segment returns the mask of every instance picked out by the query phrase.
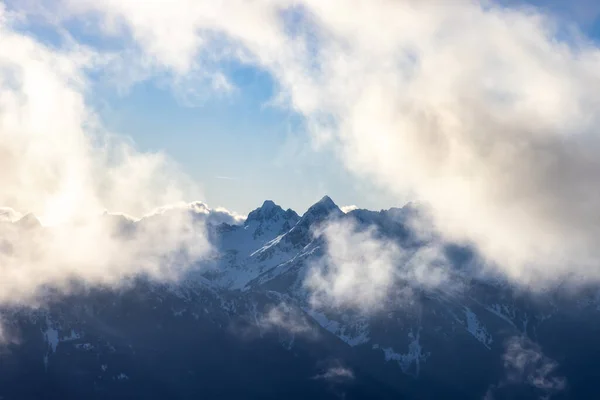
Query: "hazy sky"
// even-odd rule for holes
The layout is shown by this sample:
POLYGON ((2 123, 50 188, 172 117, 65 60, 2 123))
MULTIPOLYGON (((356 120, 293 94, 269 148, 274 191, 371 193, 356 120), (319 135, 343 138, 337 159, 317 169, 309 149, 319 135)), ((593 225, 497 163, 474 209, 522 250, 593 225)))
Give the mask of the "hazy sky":
POLYGON ((185 105, 171 94, 168 89, 162 89, 153 81, 137 84, 125 95, 112 95, 101 109, 102 118, 113 131, 123 132, 131 136, 141 150, 162 150, 182 164, 185 169, 203 187, 204 201, 211 205, 220 206, 246 214, 267 199, 271 199, 284 207, 290 207, 301 213, 309 206, 326 194, 330 195, 339 205, 354 204, 376 209, 399 205, 397 201, 367 182, 354 179, 335 158, 335 154, 329 149, 314 149, 298 116, 269 104, 273 94, 272 83, 267 75, 255 69, 239 67, 234 69, 230 76, 237 90, 225 96, 208 96, 197 104, 185 105))

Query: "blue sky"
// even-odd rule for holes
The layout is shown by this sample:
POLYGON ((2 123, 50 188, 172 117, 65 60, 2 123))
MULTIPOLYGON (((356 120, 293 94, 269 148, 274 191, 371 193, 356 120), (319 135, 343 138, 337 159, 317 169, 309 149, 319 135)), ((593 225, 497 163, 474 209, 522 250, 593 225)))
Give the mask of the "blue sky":
MULTIPOLYGON (((232 65, 225 67, 237 90, 226 96, 209 96, 193 106, 185 106, 167 89, 161 89, 158 82, 150 80, 137 85, 124 95, 112 96, 108 101, 109 107, 101 114, 108 127, 132 137, 141 150, 163 150, 179 162, 191 176, 198 180, 204 189, 205 201, 212 206, 222 206, 245 214, 266 199, 272 199, 284 207, 290 207, 301 212, 325 194, 330 195, 340 206, 353 204, 362 208, 380 209, 403 205, 402 201, 368 181, 355 179, 336 158, 330 148, 314 149, 302 126, 301 119, 290 112, 269 105, 275 89, 269 75, 252 67, 232 65)), ((546 0, 507 0, 510 6, 533 5, 574 21, 592 38, 600 37, 600 5, 593 0, 573 2, 546 0)))
MULTIPOLYGON (((103 123, 109 130, 132 138, 140 151, 163 151, 182 166, 183 170, 200 184, 204 196, 201 200, 214 207, 221 206, 245 214, 268 199, 301 212, 325 194, 330 195, 340 206, 354 204, 364 208, 377 209, 399 206, 410 199, 393 196, 372 182, 360 179, 348 172, 330 147, 315 150, 302 123, 302 119, 291 111, 270 105, 270 101, 277 90, 268 74, 253 67, 233 64, 219 66, 224 69, 235 88, 233 92, 220 95, 202 94, 192 102, 186 102, 176 95, 160 76, 141 81, 121 92, 100 86, 91 99, 103 123)), ((504 0, 509 6, 536 5, 573 20, 592 38, 600 36, 599 7, 593 0, 574 2, 531 0, 527 2, 504 0)), ((110 38, 97 36, 78 25, 72 24, 67 28, 80 42, 108 48, 114 45, 110 38)), ((52 43, 59 40, 54 30, 34 23, 26 27, 29 32, 44 41, 52 43)))
POLYGON ((137 84, 123 94, 110 93, 99 108, 102 119, 109 130, 131 136, 141 151, 164 151, 179 163, 202 187, 206 202, 213 207, 220 206, 242 213, 247 213, 268 198, 285 207, 289 207, 301 212, 327 193, 340 205, 358 204, 362 207, 378 209, 398 205, 394 199, 367 182, 355 180, 335 159, 335 154, 329 149, 314 149, 297 115, 271 104, 273 85, 268 75, 254 68, 239 66, 232 68, 229 76, 237 88, 233 93, 219 96, 209 96, 192 105, 181 102, 170 90, 151 80, 137 84))

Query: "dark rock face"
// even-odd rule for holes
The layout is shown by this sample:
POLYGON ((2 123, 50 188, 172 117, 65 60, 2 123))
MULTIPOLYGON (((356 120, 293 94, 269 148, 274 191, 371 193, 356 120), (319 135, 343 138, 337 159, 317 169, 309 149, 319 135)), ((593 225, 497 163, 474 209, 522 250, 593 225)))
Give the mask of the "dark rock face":
POLYGON ((6 346, 0 365, 0 392, 4 399, 82 399, 145 398, 149 399, 236 398, 273 399, 398 398, 394 388, 357 369, 352 369, 352 378, 327 376, 327 371, 347 357, 344 347, 331 338, 296 340, 288 331, 273 330, 254 321, 271 302, 267 297, 253 294, 236 298, 201 287, 189 286, 184 289, 138 282, 134 287, 119 293, 104 291, 82 294, 53 303, 47 310, 32 312, 25 310, 12 312, 10 327, 18 335, 20 342, 6 346))
POLYGON ((268 201, 250 214, 244 225, 211 227, 211 236, 221 254, 210 270, 201 269, 176 284, 161 284, 140 279, 116 290, 84 289, 70 296, 48 299, 46 308, 34 309, 7 308, 2 311, 6 341, 0 354, 0 399, 442 399, 591 399, 600 397, 596 382, 600 372, 600 304, 597 288, 591 287, 576 294, 557 291, 534 295, 504 283, 470 277, 467 266, 477 262, 474 250, 452 244, 444 246, 450 266, 461 283, 457 287, 413 288, 408 298, 404 286, 390 293, 382 310, 367 314, 348 309, 312 307, 304 279, 312 263, 324 254, 326 244, 312 233, 317 225, 330 219, 347 220, 364 227, 375 227, 380 235, 409 250, 421 246, 406 220, 414 211, 413 207, 376 212, 357 210, 344 214, 327 195, 301 217, 268 201))

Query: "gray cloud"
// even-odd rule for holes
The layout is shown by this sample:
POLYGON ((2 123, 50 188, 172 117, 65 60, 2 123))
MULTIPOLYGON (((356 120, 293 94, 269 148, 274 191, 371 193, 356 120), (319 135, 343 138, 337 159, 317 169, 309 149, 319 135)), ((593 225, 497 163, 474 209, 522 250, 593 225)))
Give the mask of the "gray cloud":
POLYGON ((299 309, 283 302, 276 306, 269 308, 267 312, 259 319, 259 328, 269 331, 272 330, 283 330, 292 334, 303 335, 307 337, 315 337, 317 334, 315 327, 310 324, 305 316, 299 309))
POLYGON ((548 399, 552 396, 562 391, 566 388, 567 382, 565 378, 557 374, 557 370, 558 366, 557 362, 544 355, 540 347, 535 343, 525 337, 512 337, 507 341, 503 360, 506 376, 501 382, 496 385, 492 385, 485 394, 484 400, 492 400, 495 398, 494 393, 512 385, 520 385, 524 384, 530 386, 539 390, 541 396, 540 399, 548 399))
POLYGON ((513 337, 508 341, 503 359, 507 374, 507 379, 509 383, 526 383, 534 387, 549 393, 560 391, 565 388, 566 382, 565 377, 554 376, 558 367, 557 363, 543 354, 539 346, 526 338, 520 337, 513 337))

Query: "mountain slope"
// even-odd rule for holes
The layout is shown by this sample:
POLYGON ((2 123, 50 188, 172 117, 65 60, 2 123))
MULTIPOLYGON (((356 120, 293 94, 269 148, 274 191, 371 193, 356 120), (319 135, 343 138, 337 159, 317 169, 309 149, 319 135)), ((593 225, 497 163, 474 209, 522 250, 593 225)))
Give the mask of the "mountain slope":
MULTIPOLYGON (((327 195, 301 216, 269 201, 250 213, 243 224, 209 223, 209 234, 218 256, 197 266, 178 284, 160 284, 140 278, 118 290, 82 289, 69 296, 48 298, 45 309, 6 308, 1 312, 8 333, 19 341, 9 344, 0 359, 0 396, 6 399, 39 398, 300 398, 455 398, 459 399, 506 398, 592 398, 598 393, 594 377, 600 374, 598 335, 600 331, 598 291, 593 287, 574 296, 560 290, 535 295, 502 281, 483 279, 468 272, 476 257, 470 250, 449 243, 441 246, 451 262, 445 267, 454 284, 428 287, 406 278, 393 286, 380 309, 368 312, 332 304, 315 304, 305 279, 328 252, 327 239, 315 233, 333 221, 352 224, 362 230, 374 229, 378 237, 385 238, 411 254, 429 245, 421 232, 415 232, 408 221, 419 212, 416 206, 380 211, 356 210, 344 214, 327 195), (523 361, 516 370, 514 359, 523 361)), ((135 228, 139 222, 118 219, 122 233, 135 228)), ((34 224, 20 224, 15 229, 40 229, 34 224)), ((409 268, 399 262, 397 269, 409 268)))

